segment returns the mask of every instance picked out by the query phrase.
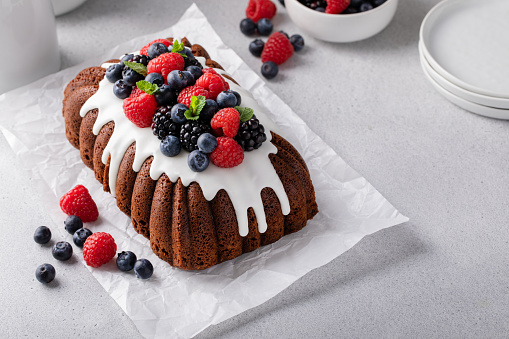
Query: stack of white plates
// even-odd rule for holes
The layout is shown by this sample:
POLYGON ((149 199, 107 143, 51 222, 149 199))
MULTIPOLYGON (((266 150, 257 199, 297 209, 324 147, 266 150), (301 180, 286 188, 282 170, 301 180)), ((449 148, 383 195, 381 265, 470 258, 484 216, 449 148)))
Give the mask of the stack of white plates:
POLYGON ((421 65, 427 78, 436 89, 446 98, 455 104, 471 112, 490 117, 501 119, 509 119, 509 0, 444 0, 434 7, 427 15, 421 24, 419 47, 421 65))

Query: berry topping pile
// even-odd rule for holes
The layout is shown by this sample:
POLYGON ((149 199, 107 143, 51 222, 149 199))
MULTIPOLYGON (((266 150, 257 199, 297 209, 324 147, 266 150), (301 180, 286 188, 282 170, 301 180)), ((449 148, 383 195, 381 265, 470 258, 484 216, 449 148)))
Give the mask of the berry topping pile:
POLYGON ((314 10, 327 13, 328 14, 351 14, 368 11, 381 5, 387 1, 385 0, 319 0, 297 0, 302 4, 314 10))
MULTIPOLYGON (((250 36, 256 33, 260 35, 269 37, 266 42, 260 39, 253 40, 249 45, 249 50, 251 54, 257 57, 261 57, 263 64, 261 68, 261 73, 265 78, 270 79, 274 78, 279 72, 279 65, 285 62, 296 52, 300 51, 304 46, 304 40, 301 35, 297 34, 290 36, 283 31, 273 32, 274 27, 271 19, 276 13, 276 6, 271 0, 250 0, 246 12, 247 18, 242 19, 240 23, 240 29, 243 34, 250 36)), ((328 2, 322 1, 325 7, 328 2)), ((349 3, 351 0, 341 0, 349 3)), ((284 7, 284 1, 280 1, 284 7)), ((331 2, 336 0, 328 0, 331 2)))
MULTIPOLYGON (((210 162, 219 167, 232 167, 241 164, 244 157, 243 152, 259 148, 263 142, 267 140, 263 127, 255 118, 258 130, 246 134, 246 128, 243 129, 244 136, 238 135, 240 125, 246 123, 253 118, 253 109, 240 106, 242 99, 239 93, 231 90, 228 82, 212 68, 204 68, 194 56, 191 50, 175 40, 172 46, 167 39, 157 39, 143 47, 139 55, 127 54, 122 57, 120 62, 109 66, 106 71, 106 78, 114 84, 113 91, 118 98, 123 100, 123 110, 125 115, 132 123, 141 128, 151 127, 154 136, 160 140, 160 150, 163 155, 170 157, 178 156, 182 151, 188 152, 188 165, 191 170, 200 172, 206 169, 210 162)), ((272 24, 269 19, 275 15, 276 7, 270 0, 251 0, 247 18, 241 26, 249 30, 257 30, 261 34, 269 35, 272 31, 272 24)), ((263 41, 258 49, 258 54, 282 63, 293 53, 293 47, 288 38, 280 33, 274 37, 270 37, 263 54, 263 41), (277 39, 284 39, 285 47, 280 48, 277 39)))

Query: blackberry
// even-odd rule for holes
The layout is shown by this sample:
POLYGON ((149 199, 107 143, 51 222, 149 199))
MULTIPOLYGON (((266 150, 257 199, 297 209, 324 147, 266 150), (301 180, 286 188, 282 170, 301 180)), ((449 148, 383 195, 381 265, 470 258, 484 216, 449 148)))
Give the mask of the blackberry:
POLYGON ((241 122, 238 132, 235 139, 245 152, 251 151, 260 147, 267 139, 263 125, 260 124, 257 118, 254 117, 249 120, 245 122, 241 122))
POLYGON ((203 122, 198 120, 187 120, 182 126, 180 133, 180 137, 181 147, 189 152, 191 152, 198 149, 197 143, 199 136, 205 133, 210 133, 211 131, 210 126, 203 122))
POLYGON ((180 125, 174 122, 171 118, 170 109, 171 111, 171 106, 161 106, 157 108, 156 112, 153 117, 153 121, 152 126, 153 133, 159 140, 163 140, 166 136, 171 135, 179 137, 180 133, 180 125))
POLYGON ((185 60, 185 68, 189 67, 190 66, 196 66, 200 68, 201 69, 203 69, 203 67, 201 63, 195 58, 184 58, 185 60))
POLYGON ((126 61, 128 61, 142 64, 146 66, 148 65, 149 59, 147 56, 143 55, 134 55, 133 57, 126 61))

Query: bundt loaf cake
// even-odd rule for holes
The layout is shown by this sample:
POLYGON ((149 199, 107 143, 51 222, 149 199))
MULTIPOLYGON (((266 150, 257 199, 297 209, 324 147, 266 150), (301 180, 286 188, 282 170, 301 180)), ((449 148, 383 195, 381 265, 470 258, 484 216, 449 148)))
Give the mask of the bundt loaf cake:
POLYGON ((198 270, 207 268, 276 241, 287 234, 299 231, 318 212, 313 185, 305 162, 293 146, 276 132, 276 127, 249 93, 241 88, 208 54, 202 46, 170 38, 154 40, 137 52, 123 56, 120 60, 111 60, 99 67, 91 67, 83 70, 65 87, 63 109, 67 140, 80 151, 83 163, 94 171, 96 179, 115 197, 119 209, 131 218, 134 229, 149 239, 153 253, 171 265, 186 270, 198 270))

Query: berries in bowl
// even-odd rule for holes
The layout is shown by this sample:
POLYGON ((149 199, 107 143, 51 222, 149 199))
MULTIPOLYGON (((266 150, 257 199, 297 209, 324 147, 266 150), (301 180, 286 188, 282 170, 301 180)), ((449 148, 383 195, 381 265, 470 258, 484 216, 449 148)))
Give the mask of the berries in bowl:
POLYGON ((398 0, 365 0, 361 1, 353 0, 332 0, 326 1, 286 0, 285 3, 287 11, 292 21, 299 27, 310 35, 318 39, 331 42, 339 42, 344 43, 357 41, 366 39, 375 35, 382 31, 391 21, 397 8, 398 0))

